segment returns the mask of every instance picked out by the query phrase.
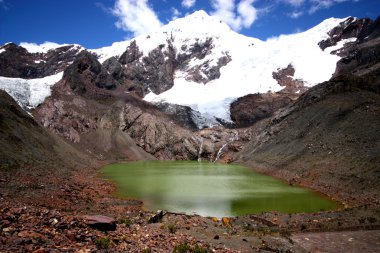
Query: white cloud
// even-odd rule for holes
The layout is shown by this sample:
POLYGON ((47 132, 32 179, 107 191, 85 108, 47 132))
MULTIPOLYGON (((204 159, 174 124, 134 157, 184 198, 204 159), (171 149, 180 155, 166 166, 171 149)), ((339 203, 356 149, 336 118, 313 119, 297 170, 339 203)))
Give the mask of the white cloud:
POLYGON ((172 14, 172 20, 174 20, 178 18, 179 18, 179 17, 182 13, 177 9, 173 7, 171 8, 172 14))
POLYGON ((257 10, 253 7, 252 3, 253 5, 254 0, 242 0, 238 5, 237 10, 242 19, 242 23, 245 28, 249 28, 254 22, 257 18, 257 10))
POLYGON ((190 8, 194 6, 196 2, 196 0, 183 0, 182 2, 182 6, 186 8, 190 8))
POLYGON ((242 0, 236 5, 234 0, 211 0, 211 4, 214 10, 211 14, 218 17, 229 25, 233 30, 239 31, 243 28, 249 28, 254 22, 257 18, 257 9, 253 5, 254 0, 242 0), (235 14, 235 10, 237 11, 235 14))
POLYGON ((282 0, 282 1, 295 7, 298 7, 302 5, 303 3, 304 5, 305 0, 282 0))
POLYGON ((128 32, 132 32, 135 36, 139 35, 143 33, 148 33, 157 29, 162 25, 156 14, 152 8, 148 4, 148 0, 116 0, 114 8, 112 10, 113 15, 117 16, 119 20, 115 23, 118 28, 128 32))
POLYGON ((312 14, 316 12, 321 9, 325 9, 329 8, 335 4, 345 2, 350 0, 310 0, 311 4, 311 6, 308 12, 310 13, 308 14, 312 14))
POLYGON ((305 13, 302 11, 294 11, 288 14, 289 16, 290 17, 294 19, 296 19, 303 15, 305 13))

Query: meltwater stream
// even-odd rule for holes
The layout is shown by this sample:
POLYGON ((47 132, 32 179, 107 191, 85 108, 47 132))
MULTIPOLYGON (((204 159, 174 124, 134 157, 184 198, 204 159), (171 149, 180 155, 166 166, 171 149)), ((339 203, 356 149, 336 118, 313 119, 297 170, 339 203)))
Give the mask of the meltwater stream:
POLYGON ((190 214, 194 213, 205 216, 220 217, 259 213, 267 211, 277 211, 286 213, 307 212, 313 212, 338 208, 339 204, 308 189, 288 185, 281 181, 268 176, 261 175, 243 166, 226 164, 183 161, 151 161, 147 162, 134 162, 114 164, 106 166, 102 169, 103 176, 116 184, 118 188, 118 196, 140 199, 144 202, 144 207, 153 211, 160 209, 175 212, 184 212, 190 214))

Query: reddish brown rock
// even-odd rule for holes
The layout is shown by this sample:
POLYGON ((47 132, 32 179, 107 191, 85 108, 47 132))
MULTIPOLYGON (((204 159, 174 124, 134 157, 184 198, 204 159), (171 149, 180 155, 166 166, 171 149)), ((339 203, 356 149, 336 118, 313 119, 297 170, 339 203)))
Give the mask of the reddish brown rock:
POLYGON ((101 231, 115 231, 117 226, 116 225, 116 221, 112 218, 106 216, 100 215, 88 215, 84 217, 85 219, 85 223, 92 228, 97 229, 101 231))
POLYGON ((277 81, 279 85, 284 87, 281 91, 282 93, 299 94, 300 94, 307 90, 307 87, 304 86, 304 82, 302 80, 298 79, 294 79, 295 70, 292 64, 289 64, 286 68, 282 68, 282 69, 278 68, 277 71, 276 71, 272 73, 272 77, 277 81))
POLYGON ((250 94, 243 97, 239 98, 231 104, 230 108, 231 118, 233 120, 237 127, 246 127, 252 125, 258 121, 272 116, 274 112, 292 103, 292 99, 290 95, 278 93, 270 93, 266 94, 250 94))

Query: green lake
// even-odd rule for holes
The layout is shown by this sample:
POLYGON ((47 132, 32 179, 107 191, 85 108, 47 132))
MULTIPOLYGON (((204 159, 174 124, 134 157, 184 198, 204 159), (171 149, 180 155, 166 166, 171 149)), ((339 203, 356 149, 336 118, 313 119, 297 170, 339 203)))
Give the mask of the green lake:
POLYGON ((138 199, 142 200, 146 209, 155 211, 160 209, 175 212, 195 213, 200 215, 218 217, 260 213, 268 211, 277 211, 285 213, 310 212, 317 212, 323 210, 329 210, 339 208, 339 204, 308 189, 292 186, 274 178, 257 173, 251 169, 238 165, 212 163, 185 161, 151 161, 147 162, 134 162, 114 164, 106 166, 101 171, 102 176, 114 182, 118 188, 118 196, 138 199))

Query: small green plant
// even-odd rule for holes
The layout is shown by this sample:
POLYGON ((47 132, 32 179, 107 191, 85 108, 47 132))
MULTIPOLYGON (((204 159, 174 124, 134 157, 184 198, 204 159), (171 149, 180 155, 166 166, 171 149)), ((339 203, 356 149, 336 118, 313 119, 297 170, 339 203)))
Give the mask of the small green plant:
POLYGON ((112 240, 108 237, 100 237, 95 240, 95 244, 98 245, 96 246, 102 249, 106 249, 110 247, 112 243, 112 240))
POLYGON ((190 245, 189 247, 188 243, 183 243, 179 245, 178 245, 174 248, 173 253, 185 253, 189 251, 190 249, 190 245))
POLYGON ((211 253, 211 251, 209 249, 196 245, 192 251, 194 253, 211 253))
POLYGON ((176 226, 174 224, 171 224, 167 225, 167 227, 170 233, 175 233, 177 230, 176 226))
POLYGON ((152 252, 150 248, 145 248, 145 249, 140 252, 142 253, 151 253, 152 252))
POLYGON ((129 225, 133 224, 132 220, 131 220, 127 218, 123 219, 122 218, 119 222, 122 224, 124 224, 128 226, 131 226, 129 225))

